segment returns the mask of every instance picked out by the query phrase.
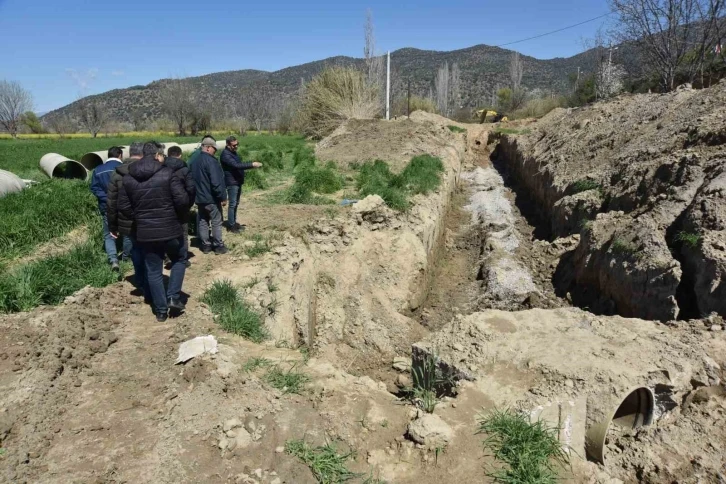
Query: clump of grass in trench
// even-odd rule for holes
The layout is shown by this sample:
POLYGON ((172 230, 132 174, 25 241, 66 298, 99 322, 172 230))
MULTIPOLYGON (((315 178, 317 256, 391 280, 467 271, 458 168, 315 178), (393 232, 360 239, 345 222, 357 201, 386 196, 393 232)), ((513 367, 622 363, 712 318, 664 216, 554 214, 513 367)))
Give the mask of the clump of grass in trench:
POLYGON ((467 130, 463 128, 453 125, 449 125, 448 128, 451 132, 456 133, 465 133, 467 130))
POLYGON ((268 335, 262 316, 256 312, 246 303, 237 289, 230 280, 224 279, 213 282, 212 286, 203 294, 201 301, 210 306, 211 310, 217 317, 218 324, 228 332, 241 336, 254 342, 259 343, 267 339, 268 335))
POLYGON ((101 221, 97 218, 96 228, 92 230, 88 240, 71 248, 68 252, 22 265, 0 275, 0 312, 18 312, 30 310, 42 304, 53 305, 59 304, 68 296, 88 285, 95 287, 102 287, 119 281, 119 274, 111 271, 101 244, 102 237, 100 227, 101 221))
POLYGON ((264 376, 264 380, 273 387, 286 393, 290 393, 301 394, 304 389, 304 385, 311 380, 305 373, 297 370, 297 365, 293 364, 291 368, 287 370, 284 370, 278 365, 273 366, 264 376))
POLYGON ((361 477, 361 475, 351 472, 346 466, 346 461, 355 455, 353 451, 343 454, 339 454, 336 448, 329 444, 322 446, 313 447, 302 439, 287 441, 285 445, 285 452, 290 455, 296 457, 309 467, 317 481, 322 484, 335 484, 344 482, 361 477))
POLYGON ((701 241, 701 236, 698 234, 684 231, 680 231, 676 236, 675 240, 682 243, 683 245, 692 249, 697 249, 701 241))
POLYGON ((488 435, 484 442, 484 446, 491 451, 496 459, 506 463, 506 468, 494 470, 487 474, 497 482, 512 484, 553 484, 558 481, 558 471, 569 465, 569 458, 558 439, 558 429, 549 426, 543 421, 531 422, 528 417, 520 413, 508 409, 498 410, 479 418, 478 432, 488 435))
POLYGON ((94 224, 100 226, 101 222, 97 215, 97 201, 91 193, 87 182, 72 180, 48 180, 16 193, 10 194, 0 199, 0 259, 9 260, 31 253, 37 246, 52 239, 66 234, 82 224, 94 224))
POLYGON ((437 357, 435 353, 431 353, 426 355, 422 361, 416 363, 412 368, 413 386, 403 391, 405 397, 407 397, 412 403, 428 413, 433 413, 440 399, 447 394, 454 385, 453 380, 444 376, 439 368, 437 364, 437 357))
POLYGON ((442 161, 438 158, 428 155, 422 155, 413 158, 399 175, 395 175, 390 169, 387 163, 381 160, 366 163, 361 166, 358 177, 357 186, 361 197, 374 194, 381 196, 388 206, 395 210, 404 211, 410 207, 409 196, 417 194, 425 194, 437 188, 441 183, 440 175, 444 170, 442 161))
POLYGON ((574 194, 596 189, 600 189, 601 188, 600 184, 593 180, 588 179, 584 179, 576 182, 572 184, 572 190, 574 194))
POLYGON ((638 259, 640 256, 638 249, 634 244, 630 243, 623 239, 615 237, 612 242, 611 245, 612 252, 619 255, 632 257, 638 259))

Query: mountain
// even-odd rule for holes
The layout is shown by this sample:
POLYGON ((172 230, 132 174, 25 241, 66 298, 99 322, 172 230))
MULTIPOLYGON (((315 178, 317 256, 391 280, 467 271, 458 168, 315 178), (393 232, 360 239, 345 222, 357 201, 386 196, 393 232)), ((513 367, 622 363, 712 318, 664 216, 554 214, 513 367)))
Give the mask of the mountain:
MULTIPOLYGON (((434 81, 438 68, 444 63, 458 63, 461 70, 461 92, 463 105, 470 107, 488 104, 497 88, 507 86, 509 82, 509 64, 513 51, 486 45, 479 45, 463 49, 445 52, 404 48, 391 53, 391 76, 393 101, 405 97, 410 82, 411 94, 426 95, 434 89, 434 81)), ((255 70, 245 70, 221 72, 186 79, 201 98, 210 102, 218 116, 226 116, 225 110, 237 99, 252 91, 262 91, 269 95, 281 97, 290 96, 298 90, 302 81, 308 81, 327 66, 336 65, 363 67, 363 59, 339 56, 270 72, 255 70)), ((523 86, 529 89, 540 89, 545 92, 562 93, 572 90, 571 76, 576 74, 579 68, 584 72, 591 71, 597 56, 604 54, 601 49, 588 51, 572 57, 542 60, 522 55, 524 67, 523 86)), ((135 113, 142 113, 146 119, 156 119, 162 116, 160 90, 170 79, 163 79, 144 86, 139 85, 110 91, 89 97, 105 106, 113 120, 130 121, 135 113)), ((42 118, 46 121, 58 116, 68 115, 75 116, 79 107, 79 100, 49 113, 42 118)), ((628 58, 621 50, 617 57, 628 58)))

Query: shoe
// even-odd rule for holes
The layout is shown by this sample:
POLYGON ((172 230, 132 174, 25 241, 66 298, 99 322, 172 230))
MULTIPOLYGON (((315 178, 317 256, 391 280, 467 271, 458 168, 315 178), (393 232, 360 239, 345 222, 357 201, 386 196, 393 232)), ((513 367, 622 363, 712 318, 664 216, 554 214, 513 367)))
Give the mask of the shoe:
POLYGON ((156 314, 156 320, 161 323, 166 322, 168 318, 168 314, 164 313, 160 313, 156 314))
POLYGON ((111 263, 111 270, 114 272, 118 272, 120 271, 120 267, 118 262, 116 261, 115 261, 111 263))
POLYGON ((185 304, 179 299, 169 298, 168 301, 168 307, 173 310, 180 311, 180 312, 185 310, 185 304))
POLYGON ((200 248, 203 254, 208 254, 212 252, 212 248, 211 245, 202 245, 200 248))
POLYGON ((240 223, 235 223, 235 228, 242 232, 246 230, 246 226, 244 225, 238 224, 240 223))
POLYGON ((218 255, 222 255, 228 253, 228 250, 226 246, 222 245, 214 249, 215 254, 218 255))
POLYGON ((228 226, 227 231, 233 234, 238 234, 240 233, 240 229, 238 227, 234 226, 233 227, 229 227, 228 226))
POLYGON ((191 261, 187 260, 185 263, 186 268, 190 268, 192 264, 191 261))

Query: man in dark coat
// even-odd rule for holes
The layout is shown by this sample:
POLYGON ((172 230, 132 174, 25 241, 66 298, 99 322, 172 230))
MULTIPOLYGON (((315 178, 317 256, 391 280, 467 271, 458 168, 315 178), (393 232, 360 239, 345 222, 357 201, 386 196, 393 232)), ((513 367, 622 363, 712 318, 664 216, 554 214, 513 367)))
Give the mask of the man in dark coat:
MULTIPOLYGON (((178 146, 173 146, 168 149, 168 156, 163 163, 174 171, 174 175, 180 178, 183 182, 190 201, 189 210, 194 203, 196 196, 196 189, 193 177, 185 161, 181 159, 182 153, 182 149, 178 146)), ((184 252, 188 255, 188 217, 179 221, 182 225, 184 248, 184 252)), ((191 265, 188 259, 185 262, 187 268, 191 265)))
POLYGON ((245 171, 255 168, 259 168, 263 165, 258 162, 242 163, 237 153, 239 143, 235 136, 229 136, 226 140, 226 146, 220 156, 220 160, 225 176, 225 181, 228 197, 228 206, 227 229, 233 233, 238 233, 242 227, 237 222, 236 217, 236 213, 240 198, 242 186, 245 178, 245 171))
POLYGON ((201 249, 204 254, 209 253, 213 250, 220 255, 228 252, 222 240, 222 208, 227 205, 227 196, 223 171, 217 159, 213 156, 217 151, 215 139, 207 135, 201 142, 201 152, 190 167, 196 188, 196 203, 198 207, 199 219, 199 237, 201 241, 201 249))
POLYGON ((143 143, 135 142, 130 145, 129 152, 129 157, 124 159, 122 165, 116 167, 108 186, 107 195, 107 212, 109 231, 113 237, 124 236, 124 253, 129 253, 134 269, 134 283, 138 290, 142 292, 146 300, 151 300, 145 280, 145 269, 142 252, 135 239, 135 233, 133 219, 127 219, 118 210, 118 196, 123 187, 123 179, 128 173, 131 164, 143 157, 143 143))
POLYGON ((183 311, 185 307, 180 298, 186 266, 181 224, 179 220, 186 215, 190 202, 184 183, 170 168, 163 165, 165 158, 163 145, 156 142, 146 142, 143 149, 143 158, 130 166, 128 175, 123 178, 123 189, 119 195, 118 207, 120 212, 126 217, 134 220, 137 241, 143 252, 146 270, 146 278, 158 322, 166 321, 169 309, 183 311), (163 263, 165 254, 169 256, 172 264, 167 291, 164 290, 163 275, 163 263))

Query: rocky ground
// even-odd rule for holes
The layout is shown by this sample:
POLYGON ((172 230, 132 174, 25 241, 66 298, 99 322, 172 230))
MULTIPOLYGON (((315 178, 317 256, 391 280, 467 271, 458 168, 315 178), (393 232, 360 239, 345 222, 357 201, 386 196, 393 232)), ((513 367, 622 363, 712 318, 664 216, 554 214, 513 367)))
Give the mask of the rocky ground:
MULTIPOLYGON (((293 438, 316 444, 333 443, 341 453, 354 452, 347 464, 362 483, 370 476, 393 483, 487 482, 492 463, 476 433, 477 416, 496 407, 516 407, 548 420, 556 407, 570 415, 566 440, 578 453, 562 476, 578 482, 717 482, 723 478, 726 406, 723 389, 726 342, 720 317, 662 323, 589 312, 570 305, 581 301, 573 285, 563 292, 556 282, 577 251, 603 230, 596 219, 588 234, 569 228, 571 213, 543 231, 543 222, 556 214, 534 188, 522 189, 526 173, 516 168, 532 145, 554 157, 535 140, 562 116, 595 118, 592 114, 559 112, 531 125, 532 133, 498 139, 485 126, 465 125, 465 135, 449 131, 450 120, 415 112, 411 120, 350 122, 318 145, 318 157, 346 165, 375 158, 387 159, 398 170, 415 154, 428 153, 441 157, 446 168, 437 192, 416 196, 410 212, 395 213, 373 196, 344 209, 261 204, 248 197, 244 214, 249 233, 269 235, 273 250, 251 259, 245 252, 252 235, 230 236, 231 253, 222 257, 196 253, 184 286, 190 297, 186 314, 159 325, 127 281, 102 289, 84 289, 60 306, 0 317, 0 427, 2 479, 7 482, 229 482, 274 484, 316 482, 310 470, 283 448, 293 438), (231 279, 264 317, 271 339, 258 345, 223 332, 199 297, 212 280, 231 279), (604 464, 585 461, 587 430, 617 408, 633 387, 652 389, 657 402, 653 424, 628 431, 612 425, 604 440, 604 464), (440 366, 458 379, 457 389, 428 415, 399 397, 400 387, 410 384, 410 361, 436 352, 440 366), (301 395, 276 390, 265 378, 266 368, 250 368, 253 358, 265 358, 285 371, 303 371, 310 379, 301 395), (220 350, 175 366, 179 345, 193 336, 216 335, 220 350)), ((636 116, 624 99, 586 109, 612 111, 614 116, 636 116)), ((546 144, 566 155, 580 152, 565 145, 564 136, 546 144)), ((702 145, 701 159, 717 151, 718 145, 702 145)), ((690 98, 702 94, 679 91, 673 99, 690 98)), ((582 174, 600 173, 596 162, 582 174)), ((580 173, 570 168, 566 175, 577 181, 580 173)))

